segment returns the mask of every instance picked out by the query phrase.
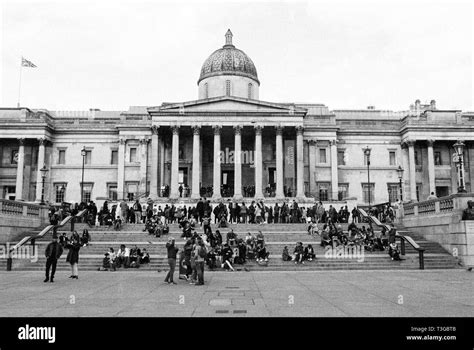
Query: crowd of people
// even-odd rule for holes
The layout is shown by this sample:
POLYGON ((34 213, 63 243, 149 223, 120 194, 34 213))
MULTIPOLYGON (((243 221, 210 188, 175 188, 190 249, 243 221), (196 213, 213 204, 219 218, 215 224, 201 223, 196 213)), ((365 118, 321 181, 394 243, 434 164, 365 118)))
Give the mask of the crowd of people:
POLYGON ((305 261, 312 261, 316 259, 315 251, 312 244, 308 244, 305 248, 302 242, 297 242, 297 243, 294 249, 293 254, 290 254, 287 246, 283 247, 282 258, 283 261, 293 261, 297 264, 304 264, 305 261))
POLYGON ((114 248, 110 247, 108 252, 105 253, 102 263, 102 266, 97 269, 100 271, 116 271, 117 268, 138 268, 142 265, 150 263, 150 256, 145 248, 141 249, 135 245, 131 248, 127 248, 125 244, 121 244, 119 249, 115 252, 114 248))
MULTIPOLYGON (((308 234, 320 236, 321 246, 359 246, 369 251, 388 251, 392 260, 400 260, 400 253, 395 240, 395 230, 386 231, 383 227, 380 234, 376 235, 369 221, 367 227, 358 228, 357 224, 363 222, 359 211, 356 207, 349 211, 347 206, 341 206, 338 211, 332 204, 327 210, 321 201, 311 206, 300 206, 296 200, 268 205, 261 201, 253 201, 249 204, 232 201, 222 202, 214 206, 203 196, 195 206, 155 205, 150 198, 143 204, 137 199, 131 206, 124 200, 110 207, 106 200, 99 210, 93 201, 76 204, 70 207, 50 208, 50 224, 57 225, 66 216, 75 214, 84 209, 88 210, 84 221, 90 225, 105 225, 119 231, 124 223, 144 224, 144 231, 157 237, 169 234, 169 224, 177 223, 182 231, 181 237, 186 240, 183 250, 179 253, 180 265, 185 267, 184 278, 192 283, 199 284, 203 283, 201 263, 207 265, 211 270, 219 267, 226 270, 235 271, 234 264, 244 264, 249 260, 254 260, 260 264, 268 264, 269 253, 262 232, 258 232, 255 236, 249 232, 246 237, 240 237, 230 228, 223 240, 220 230, 229 227, 228 223, 250 223, 254 224, 275 223, 308 223, 308 234), (340 223, 348 223, 348 231, 344 232, 340 223), (199 226, 204 233, 200 236, 196 231, 199 226), (217 229, 213 231, 210 223, 217 224, 217 229)), ((62 248, 69 249, 67 261, 71 263, 71 278, 78 279, 77 266, 80 247, 88 244, 90 237, 86 228, 80 238, 75 230, 69 238, 64 235, 59 236, 58 248, 49 248, 47 255, 47 279, 53 280, 55 267, 54 258, 62 248), (49 272, 51 267, 53 271, 50 279, 49 272)), ((123 244, 116 253, 112 247, 104 255, 102 265, 99 270, 115 270, 120 267, 131 268, 149 263, 150 257, 145 248, 141 250, 136 246, 130 249, 123 244)), ((298 242, 291 255, 286 246, 283 250, 281 259, 299 264, 316 259, 314 248, 310 244, 304 248, 302 242, 298 242)), ((388 204, 381 207, 372 207, 369 213, 384 223, 392 223, 395 215, 393 208, 388 204)), ((177 259, 176 254, 168 249, 168 259, 177 259)), ((167 278, 167 283, 174 283, 170 266, 170 274, 167 278)), ((174 245, 174 241, 171 237, 166 247, 174 245)))

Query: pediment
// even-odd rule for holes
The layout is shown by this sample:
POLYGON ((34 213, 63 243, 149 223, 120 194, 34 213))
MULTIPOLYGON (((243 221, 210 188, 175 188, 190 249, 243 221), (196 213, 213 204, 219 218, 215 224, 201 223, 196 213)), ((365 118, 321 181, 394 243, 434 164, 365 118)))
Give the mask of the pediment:
POLYGON ((161 106, 148 108, 149 113, 174 113, 181 114, 209 112, 224 112, 228 113, 230 112, 237 113, 241 112, 248 113, 264 113, 291 114, 306 114, 306 109, 299 108, 291 104, 280 104, 267 102, 256 100, 250 100, 232 97, 221 97, 219 98, 207 99, 180 103, 164 104, 161 106))

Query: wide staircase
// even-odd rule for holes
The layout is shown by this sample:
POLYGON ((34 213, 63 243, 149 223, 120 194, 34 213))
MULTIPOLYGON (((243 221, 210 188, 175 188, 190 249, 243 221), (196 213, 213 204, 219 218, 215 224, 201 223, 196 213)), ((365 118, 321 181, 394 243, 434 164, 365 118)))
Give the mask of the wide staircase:
MULTIPOLYGON (((405 245, 406 249, 401 261, 392 261, 387 251, 363 252, 363 255, 346 257, 327 256, 325 249, 321 247, 318 235, 312 236, 307 233, 307 224, 232 224, 227 228, 220 229, 224 241, 228 231, 232 228, 240 238, 244 238, 249 231, 255 235, 259 230, 264 234, 270 258, 267 266, 262 266, 253 261, 247 261, 244 265, 234 265, 236 270, 254 271, 333 270, 378 270, 401 269, 419 269, 419 253, 409 244, 405 245), (282 250, 286 245, 292 254, 295 244, 300 241, 305 245, 312 244, 316 254, 316 260, 297 265, 293 262, 282 261, 281 256, 282 250)), ((77 223, 74 228, 81 234, 84 228, 88 228, 91 238, 89 246, 81 248, 80 252, 79 265, 79 270, 97 270, 101 265, 104 254, 111 246, 117 251, 122 243, 131 248, 135 245, 141 249, 146 248, 151 258, 150 264, 143 265, 138 269, 126 269, 132 271, 167 270, 166 249, 165 245, 169 236, 174 237, 181 251, 185 241, 181 236, 181 231, 177 224, 170 225, 170 233, 159 238, 154 237, 143 231, 145 225, 124 224, 121 231, 115 231, 111 228, 101 227, 90 227, 85 224, 77 223)), ((415 242, 424 249, 424 269, 449 269, 459 267, 458 261, 437 243, 425 240, 421 235, 399 228, 398 234, 411 236, 415 242)), ((28 259, 12 259, 12 271, 26 271, 43 270, 45 265, 44 251, 51 238, 50 232, 34 242, 38 255, 38 262, 33 262, 28 259)), ((65 262, 67 249, 58 263, 58 270, 70 270, 69 264, 65 262)), ((0 270, 5 271, 7 267, 6 258, 0 258, 0 270)), ((341 224, 344 231, 347 231, 347 224, 341 224)), ((212 231, 217 230, 216 226, 212 224, 212 231)), ((202 228, 197 228, 198 233, 202 233, 202 228)), ((361 227, 368 224, 357 224, 361 227)), ((30 236, 38 232, 30 232, 30 236)))

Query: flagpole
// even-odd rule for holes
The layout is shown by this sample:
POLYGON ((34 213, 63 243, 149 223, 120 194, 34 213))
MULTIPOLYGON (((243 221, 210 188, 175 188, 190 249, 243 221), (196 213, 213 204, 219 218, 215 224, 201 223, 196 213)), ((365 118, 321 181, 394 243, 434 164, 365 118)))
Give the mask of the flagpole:
POLYGON ((22 65, 23 58, 23 56, 20 62, 20 69, 19 80, 18 97, 17 108, 21 107, 20 106, 20 101, 21 85, 22 71, 23 63, 22 65))

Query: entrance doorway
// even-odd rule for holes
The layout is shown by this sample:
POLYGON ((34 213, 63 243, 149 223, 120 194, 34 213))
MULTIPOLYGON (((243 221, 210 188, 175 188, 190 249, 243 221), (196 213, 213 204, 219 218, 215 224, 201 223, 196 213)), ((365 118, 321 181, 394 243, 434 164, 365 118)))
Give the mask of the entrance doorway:
POLYGON ((234 170, 222 170, 221 181, 222 186, 221 195, 223 197, 232 197, 234 194, 234 170))

